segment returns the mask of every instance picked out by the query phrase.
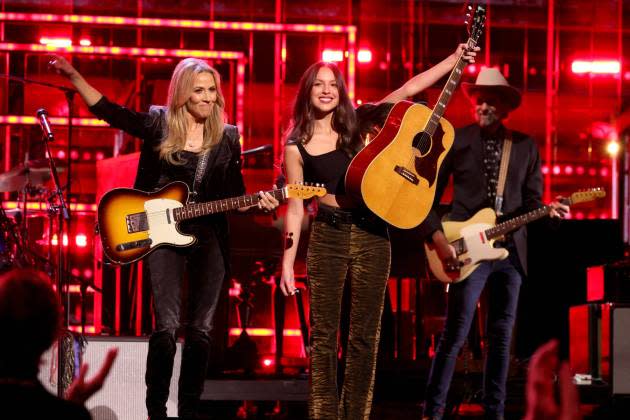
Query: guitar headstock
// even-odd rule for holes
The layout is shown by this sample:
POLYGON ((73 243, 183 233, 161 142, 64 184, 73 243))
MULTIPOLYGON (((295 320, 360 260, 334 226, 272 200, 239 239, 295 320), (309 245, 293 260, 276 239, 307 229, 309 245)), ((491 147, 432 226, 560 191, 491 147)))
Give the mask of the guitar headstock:
POLYGON ((468 6, 468 12, 466 16, 466 23, 468 26, 469 39, 468 42, 468 47, 471 48, 475 47, 483 31, 484 25, 485 27, 486 13, 485 6, 481 5, 477 5, 474 9, 474 15, 470 15, 473 11, 473 6, 468 6))
POLYGON ((319 184, 312 185, 304 183, 306 184, 288 184, 285 186, 287 194, 287 198, 291 198, 308 199, 316 196, 318 197, 322 197, 327 194, 326 188, 319 184))
POLYGON ((571 194, 570 199, 571 203, 574 204, 582 202, 592 201, 596 199, 606 197, 606 191, 602 188, 592 188, 578 191, 571 194))

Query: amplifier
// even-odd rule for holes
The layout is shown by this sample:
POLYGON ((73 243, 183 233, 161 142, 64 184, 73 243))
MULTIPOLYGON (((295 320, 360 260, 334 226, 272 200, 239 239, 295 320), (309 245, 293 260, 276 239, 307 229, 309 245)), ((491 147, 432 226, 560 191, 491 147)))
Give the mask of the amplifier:
POLYGON ((569 358, 571 370, 578 374, 589 374, 593 381, 599 381, 609 383, 612 387, 612 394, 630 395, 630 337, 627 332, 630 331, 630 305, 611 303, 590 303, 570 307, 570 354, 569 358))
MULTIPOLYGON (((89 364, 88 379, 96 374, 102 363, 108 349, 112 347, 119 347, 118 356, 102 389, 93 396, 86 402, 86 406, 90 412, 93 420, 135 420, 148 418, 145 403, 145 384, 146 358, 148 350, 148 338, 124 337, 87 337, 87 343, 83 356, 83 362, 89 364)), ((48 350, 43 356, 39 376, 41 382, 50 392, 56 395, 57 391, 56 368, 55 351, 48 350)), ((177 396, 181 354, 181 342, 178 342, 167 408, 168 416, 176 416, 177 410, 177 396)))
POLYGON ((588 302, 603 301, 607 302, 630 303, 630 260, 623 260, 610 264, 595 266, 587 268, 587 284, 586 297, 588 302))

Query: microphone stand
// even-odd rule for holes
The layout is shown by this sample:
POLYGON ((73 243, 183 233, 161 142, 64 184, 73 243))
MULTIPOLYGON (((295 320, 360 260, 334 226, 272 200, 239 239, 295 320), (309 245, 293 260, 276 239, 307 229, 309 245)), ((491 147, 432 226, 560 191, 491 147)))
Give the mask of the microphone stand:
MULTIPOLYGON (((54 139, 49 139, 44 135, 43 137, 48 158, 50 171, 55 185, 55 190, 48 199, 49 203, 48 210, 50 218, 57 216, 58 259, 56 279, 58 295, 61 304, 64 309, 64 326, 66 330, 59 341, 58 350, 58 375, 57 392, 59 397, 63 397, 65 391, 73 379, 73 362, 72 357, 73 337, 69 332, 69 319, 70 303, 69 283, 66 266, 67 254, 64 250, 63 242, 64 222, 69 236, 70 228, 70 212, 64 198, 58 174, 50 148, 49 142, 54 139), (54 205, 55 196, 58 202, 54 205)), ((67 196, 70 201, 71 187, 71 150, 73 129, 74 95, 78 92, 74 89, 64 86, 36 80, 0 73, 0 77, 15 81, 54 88, 64 92, 68 107, 67 177, 67 196)))
MULTIPOLYGON (((65 276, 65 256, 63 243, 64 233, 64 223, 68 223, 70 219, 70 213, 64 197, 57 170, 50 148, 50 139, 45 135, 42 136, 45 145, 51 176, 54 182, 54 191, 49 198, 48 210, 50 217, 57 216, 57 261, 56 284, 60 302, 64 310, 63 314, 64 318, 64 327, 68 328, 69 318, 69 288, 65 276)), ((66 329, 59 341, 58 348, 58 381, 57 386, 58 396, 62 397, 65 390, 69 385, 72 379, 72 364, 68 366, 66 357, 68 353, 68 333, 66 329)))

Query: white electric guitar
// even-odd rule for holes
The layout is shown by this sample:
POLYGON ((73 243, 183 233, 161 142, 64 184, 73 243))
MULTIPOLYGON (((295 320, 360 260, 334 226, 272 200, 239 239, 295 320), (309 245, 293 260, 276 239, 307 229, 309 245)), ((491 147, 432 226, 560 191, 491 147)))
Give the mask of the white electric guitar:
MULTIPOLYGON (((552 209, 550 206, 543 206, 537 209, 511 219, 496 225, 496 214, 492 208, 485 208, 476 213, 473 217, 465 221, 458 222, 452 221, 446 221, 442 223, 443 230, 447 239, 455 249, 460 266, 457 270, 447 270, 444 266, 432 244, 425 243, 425 250, 430 268, 432 272, 438 280, 448 283, 454 283, 464 280, 478 267, 481 262, 508 258, 509 253, 505 248, 493 248, 494 242, 510 232, 530 222, 548 215, 552 209)), ((606 193, 602 188, 595 188, 573 193, 569 198, 563 200, 566 204, 571 205, 604 197, 606 193)))

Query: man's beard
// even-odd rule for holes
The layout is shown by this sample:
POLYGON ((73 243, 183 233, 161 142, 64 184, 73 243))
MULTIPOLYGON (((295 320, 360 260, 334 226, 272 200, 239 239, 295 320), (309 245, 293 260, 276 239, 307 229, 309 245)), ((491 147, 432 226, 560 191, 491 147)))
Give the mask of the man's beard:
POLYGON ((499 123, 500 119, 498 115, 493 111, 491 110, 484 111, 477 111, 477 120, 480 127, 484 128, 492 126, 499 123))

